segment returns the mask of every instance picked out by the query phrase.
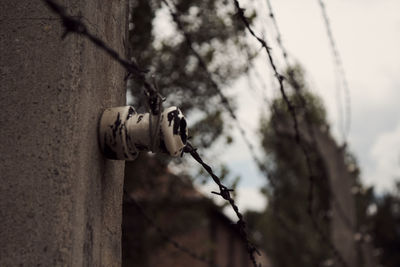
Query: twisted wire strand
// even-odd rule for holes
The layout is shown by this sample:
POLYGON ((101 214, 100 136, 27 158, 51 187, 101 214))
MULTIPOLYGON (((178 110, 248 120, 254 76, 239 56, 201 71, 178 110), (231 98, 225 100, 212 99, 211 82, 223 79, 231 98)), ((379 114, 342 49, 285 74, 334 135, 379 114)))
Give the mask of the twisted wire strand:
MULTIPOLYGON (((160 104, 163 100, 158 91, 147 79, 145 75, 147 71, 140 68, 135 62, 124 59, 113 49, 89 31, 84 23, 78 19, 67 15, 65 8, 50 0, 43 0, 48 7, 61 18, 65 31, 62 36, 63 40, 69 33, 74 33, 85 37, 100 49, 110 56, 123 67, 128 71, 129 75, 133 75, 139 81, 143 83, 145 90, 145 94, 149 100, 148 104, 149 104, 151 111, 154 115, 158 115, 160 112, 160 104)), ((212 171, 211 167, 205 164, 192 146, 189 143, 185 148, 185 152, 190 153, 211 175, 220 188, 220 192, 214 194, 218 194, 229 202, 239 219, 237 223, 239 232, 245 244, 254 267, 262 266, 257 264, 254 253, 259 253, 255 246, 251 244, 248 238, 243 217, 234 201, 229 195, 232 190, 222 185, 219 179, 212 171)), ((176 247, 190 255, 196 257, 195 255, 173 240, 168 240, 176 247)), ((194 53, 198 58, 203 69, 208 70, 206 65, 202 60, 198 53, 194 53)), ((227 104, 226 105, 231 116, 237 120, 232 108, 227 104)), ((211 83, 215 88, 219 88, 217 84, 212 78, 211 74, 207 71, 210 78, 211 83)), ((229 103, 227 98, 219 91, 223 103, 227 103, 229 103)), ((244 135, 244 129, 240 127, 240 132, 244 135)), ((185 36, 188 42, 190 42, 190 36, 185 36)), ((249 141, 249 147, 254 149, 249 141)), ((191 49, 194 51, 193 46, 191 49)), ((165 235, 164 238, 168 239, 165 235)))
POLYGON ((69 16, 66 11, 65 7, 58 4, 51 0, 43 0, 47 7, 55 13, 61 18, 64 29, 64 32, 60 38, 64 39, 71 33, 77 34, 86 38, 98 48, 107 54, 122 66, 127 72, 128 76, 132 75, 144 85, 144 92, 148 99, 148 104, 153 115, 156 115, 160 113, 159 107, 159 103, 163 101, 163 99, 156 88, 148 80, 146 76, 147 70, 140 68, 135 62, 124 59, 118 52, 110 47, 102 40, 90 32, 86 26, 79 17, 69 16))
MULTIPOLYGON (((272 5, 271 0, 266 0, 269 11, 269 15, 273 22, 277 36, 277 42, 280 47, 282 54, 288 68, 290 65, 287 50, 282 41, 282 34, 280 30, 279 25, 277 21, 276 16, 274 13, 272 5)), ((333 191, 331 193, 332 200, 336 207, 337 207, 338 213, 343 221, 347 227, 355 233, 357 231, 356 227, 347 216, 333 191)), ((312 129, 310 120, 306 117, 306 121, 312 141, 315 147, 317 143, 315 137, 311 129, 312 129)), ((299 95, 301 103, 301 107, 304 111, 306 108, 306 103, 304 98, 300 92, 301 88, 294 88, 296 93, 299 95)))
POLYGON ((257 263, 255 256, 255 252, 256 254, 261 255, 255 246, 249 240, 246 228, 246 224, 244 218, 230 193, 234 190, 228 188, 222 184, 220 178, 215 174, 210 166, 203 161, 201 157, 198 153, 196 148, 194 148, 189 141, 184 149, 184 153, 188 153, 207 171, 219 188, 219 192, 211 192, 214 194, 221 196, 224 200, 228 201, 230 205, 234 211, 239 220, 237 221, 236 225, 239 231, 240 236, 245 244, 250 257, 250 259, 254 267, 262 266, 257 263))
MULTIPOLYGON (((110 56, 123 67, 125 68, 129 75, 133 75, 137 80, 143 83, 146 95, 149 100, 149 104, 152 114, 157 115, 160 111, 160 103, 163 99, 151 83, 147 79, 146 75, 147 71, 142 69, 134 62, 123 59, 117 52, 108 46, 100 39, 90 32, 81 20, 67 15, 65 8, 57 4, 50 0, 43 0, 49 8, 61 18, 65 31, 61 38, 65 38, 68 34, 73 33, 83 36, 89 40, 101 50, 110 56)), ((189 143, 184 152, 191 154, 193 158, 205 168, 219 187, 220 192, 214 192, 229 202, 239 219, 237 223, 238 228, 243 240, 244 240, 251 259, 254 266, 257 266, 254 254, 259 251, 249 241, 247 235, 243 216, 240 212, 234 201, 230 196, 231 189, 229 189, 222 184, 217 176, 213 172, 210 166, 205 164, 195 149, 189 143)), ((272 56, 269 52, 269 48, 264 40, 256 36, 249 24, 244 16, 243 10, 239 7, 239 2, 235 0, 235 6, 237 7, 239 15, 242 19, 250 33, 258 40, 267 51, 270 63, 280 84, 280 89, 283 97, 293 118, 296 140, 300 144, 300 137, 297 123, 295 110, 289 101, 283 86, 283 76, 279 74, 273 60, 272 56)), ((233 110, 230 106, 228 100, 219 89, 218 84, 214 81, 212 76, 208 71, 207 66, 198 53, 194 49, 189 35, 184 32, 182 26, 179 22, 177 15, 172 12, 175 21, 178 25, 183 33, 188 44, 199 61, 200 65, 207 73, 213 86, 218 92, 224 105, 227 109, 231 116, 239 126, 239 130, 244 137, 252 154, 255 155, 253 145, 249 142, 245 136, 245 132, 238 122, 238 120, 233 110)), ((258 165, 262 166, 261 161, 255 156, 255 160, 258 165)), ((168 5, 165 0, 162 1, 168 5)))
POLYGON ((298 123, 296 116, 296 111, 294 107, 289 100, 285 91, 283 83, 284 78, 278 71, 271 53, 270 48, 267 44, 267 42, 256 34, 252 28, 248 20, 244 14, 244 9, 242 9, 240 5, 238 0, 233 0, 235 6, 239 17, 249 32, 261 45, 266 51, 268 56, 269 62, 275 74, 276 79, 278 80, 282 97, 287 106, 289 112, 292 118, 294 126, 294 130, 295 138, 296 142, 302 151, 306 161, 307 168, 309 172, 308 179, 309 179, 308 202, 308 206, 307 211, 316 230, 322 240, 328 244, 335 256, 338 260, 344 267, 348 267, 348 265, 345 261, 343 257, 331 241, 326 234, 320 227, 317 222, 313 213, 312 205, 313 201, 313 195, 315 179, 313 172, 311 163, 311 159, 306 144, 302 140, 300 134, 298 123))

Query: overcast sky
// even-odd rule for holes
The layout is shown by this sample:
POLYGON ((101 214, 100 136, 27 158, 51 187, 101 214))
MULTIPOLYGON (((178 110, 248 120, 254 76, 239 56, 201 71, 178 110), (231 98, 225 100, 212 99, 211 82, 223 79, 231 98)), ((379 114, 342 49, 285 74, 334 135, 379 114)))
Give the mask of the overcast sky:
MULTIPOLYGON (((392 189, 394 178, 400 178, 400 25, 400 0, 331 0, 325 2, 335 40, 343 61, 350 90, 351 102, 351 128, 348 140, 350 149, 357 157, 361 170, 362 181, 366 184, 375 186, 379 191, 392 189)), ((307 70, 307 78, 312 90, 322 97, 326 106, 333 133, 340 144, 341 140, 338 127, 338 112, 336 102, 336 92, 333 60, 320 9, 317 0, 271 0, 282 35, 284 44, 291 55, 297 59, 307 70)), ((239 207, 261 209, 265 203, 258 192, 259 187, 265 184, 265 179, 258 172, 240 136, 236 132, 236 144, 229 148, 220 148, 220 159, 228 164, 235 174, 240 174, 242 178, 239 189, 239 207)), ((237 96, 239 107, 238 112, 241 122, 248 130, 249 135, 257 131, 260 113, 266 110, 256 93, 248 89, 248 81, 244 78, 239 80, 229 92, 237 96), (245 121, 250 117, 257 118, 252 121, 245 121)), ((265 1, 250 1, 258 4, 257 8, 259 17, 265 11, 265 18, 255 27, 258 31, 262 31, 261 22, 266 26, 267 34, 277 62, 281 62, 279 49, 271 38, 275 36, 274 29, 268 17, 265 1)), ((269 96, 277 95, 277 90, 272 87, 266 55, 262 52, 257 61, 257 70, 265 76, 269 96)), ((204 189, 208 190, 214 186, 210 185, 204 189)))

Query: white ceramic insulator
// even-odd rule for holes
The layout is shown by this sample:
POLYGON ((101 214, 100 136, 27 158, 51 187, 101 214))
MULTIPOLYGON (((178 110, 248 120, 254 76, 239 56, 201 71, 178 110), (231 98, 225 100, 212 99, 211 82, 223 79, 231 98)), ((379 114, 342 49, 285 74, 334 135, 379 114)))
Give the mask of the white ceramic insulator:
POLYGON ((106 157, 113 159, 126 160, 134 160, 138 155, 139 151, 147 151, 167 153, 172 156, 179 156, 186 144, 188 133, 186 121, 181 111, 176 107, 171 107, 165 110, 159 116, 152 116, 148 113, 142 114, 138 114, 133 107, 129 106, 109 108, 104 111, 100 120, 99 131, 99 139, 101 148, 106 157))

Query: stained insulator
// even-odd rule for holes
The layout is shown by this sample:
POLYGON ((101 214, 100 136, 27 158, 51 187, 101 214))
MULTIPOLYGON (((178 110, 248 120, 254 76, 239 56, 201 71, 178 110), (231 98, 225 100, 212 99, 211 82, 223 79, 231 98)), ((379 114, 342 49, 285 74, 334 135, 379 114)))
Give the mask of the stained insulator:
POLYGON ((188 133, 187 124, 185 118, 179 108, 175 107, 171 107, 165 110, 160 115, 151 115, 150 113, 138 114, 132 106, 123 106, 121 107, 115 107, 106 109, 101 116, 99 127, 99 140, 100 146, 104 154, 107 158, 121 160, 135 160, 140 151, 151 151, 155 153, 166 153, 172 156, 179 156, 186 144, 188 133))

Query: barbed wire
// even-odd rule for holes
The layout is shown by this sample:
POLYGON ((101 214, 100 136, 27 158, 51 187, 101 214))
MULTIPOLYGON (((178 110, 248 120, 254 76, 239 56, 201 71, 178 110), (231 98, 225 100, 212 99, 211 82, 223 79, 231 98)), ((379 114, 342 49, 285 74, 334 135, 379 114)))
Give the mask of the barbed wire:
POLYGON ((110 47, 102 40, 90 32, 86 26, 81 20, 82 16, 72 16, 68 15, 65 8, 51 0, 43 0, 44 3, 55 13, 61 18, 64 29, 64 32, 60 38, 65 39, 71 32, 82 36, 86 38, 97 47, 111 57, 123 67, 124 67, 128 74, 126 78, 131 75, 134 75, 137 80, 143 84, 145 90, 144 92, 148 99, 148 104, 153 115, 158 115, 160 112, 159 108, 163 98, 158 92, 158 91, 152 83, 148 81, 146 75, 149 71, 139 67, 135 62, 127 60, 120 56, 118 52, 110 47))
MULTIPOLYGON (((212 74, 209 72, 206 64, 198 52, 194 49, 192 41, 190 36, 184 29, 182 23, 179 18, 179 14, 173 10, 170 4, 166 0, 162 0, 168 8, 174 21, 184 37, 187 44, 190 49, 198 60, 200 65, 206 73, 210 81, 214 88, 218 93, 221 97, 222 103, 236 123, 236 125, 240 132, 245 142, 249 149, 252 158, 261 171, 265 171, 266 170, 262 162, 255 153, 253 145, 249 142, 247 138, 244 130, 236 116, 233 109, 230 105, 228 100, 225 96, 222 91, 212 77, 212 74)), ((220 185, 213 175, 212 170, 208 169, 209 166, 205 164, 201 159, 198 154, 195 156, 191 153, 192 155, 203 167, 213 178, 216 183, 220 186, 220 185)), ((274 187, 274 181, 266 174, 267 181, 268 180, 272 187, 274 187)), ((217 194, 220 194, 226 193, 225 189, 220 187, 221 192, 217 194)), ((307 154, 307 164, 310 165, 311 163, 307 154)), ((236 206, 231 203, 232 207, 236 213, 236 206)), ((241 221, 242 216, 239 212, 238 216, 241 221)), ((267 100, 267 104, 271 107, 271 102, 270 104, 267 100)), ((276 66, 273 70, 277 71, 276 66)), ((297 120, 295 123, 297 129, 297 120)), ((280 222, 284 221, 280 218, 280 222)), ((312 193, 310 196, 312 197, 312 193)))
POLYGON ((213 261, 204 256, 198 254, 193 251, 186 246, 183 245, 171 237, 148 215, 144 209, 134 197, 126 191, 124 189, 124 194, 126 201, 124 202, 134 205, 137 210, 140 214, 150 226, 154 228, 157 232, 166 242, 170 244, 176 249, 180 251, 194 259, 207 265, 211 267, 220 267, 213 261))
MULTIPOLYGON (((334 60, 334 64, 337 72, 345 94, 345 114, 346 114, 345 118, 344 127, 342 124, 343 130, 342 128, 343 134, 343 142, 345 143, 347 142, 347 138, 349 134, 351 125, 351 106, 350 91, 349 86, 344 68, 342 59, 336 44, 332 30, 330 20, 323 0, 318 0, 325 26, 327 35, 329 40, 330 46, 334 60)), ((339 112, 341 112, 342 105, 340 104, 339 112)), ((337 90, 340 91, 340 88, 337 90)))
MULTIPOLYGON (((307 168, 311 171, 309 176, 310 184, 308 198, 308 212, 314 223, 316 223, 312 210, 314 181, 314 176, 312 173, 311 160, 305 144, 301 142, 295 110, 287 96, 283 84, 284 77, 278 73, 276 65, 275 65, 271 54, 264 40, 258 37, 251 28, 244 15, 243 10, 239 9, 242 12, 238 12, 244 20, 247 28, 250 32, 262 45, 267 51, 269 56, 271 65, 279 82, 282 95, 292 116, 295 130, 296 130, 295 139, 300 146, 306 159, 307 168)), ((190 49, 198 60, 200 65, 206 73, 213 86, 221 97, 223 104, 237 124, 238 128, 247 144, 253 159, 260 169, 263 169, 263 165, 260 159, 255 155, 254 148, 250 142, 246 142, 247 139, 245 133, 232 109, 229 104, 228 100, 219 88, 217 83, 213 79, 212 75, 208 70, 207 66, 193 46, 190 35, 185 31, 177 13, 172 8, 170 4, 165 0, 161 0, 168 7, 172 17, 178 28, 185 38, 185 41, 190 49)), ((335 256, 339 257, 339 261, 343 263, 344 266, 347 266, 340 254, 323 231, 318 231, 319 235, 323 235, 323 241, 329 241, 330 248, 333 248, 335 256)), ((208 165, 204 165, 201 158, 195 158, 193 154, 192 155, 209 173, 213 177, 214 181, 218 184, 213 175, 207 167, 210 167, 208 165)), ((219 193, 220 195, 227 192, 224 190, 219 193)), ((237 8, 239 3, 235 0, 236 6, 237 8)), ((271 185, 273 185, 272 180, 269 179, 271 185)), ((234 206, 231 207, 235 210, 234 206)))
POLYGON ((284 76, 279 73, 278 71, 270 50, 271 48, 267 45, 266 41, 257 35, 253 30, 248 20, 244 14, 244 9, 241 8, 239 3, 237 0, 233 0, 235 6, 237 11, 238 16, 245 26, 249 32, 261 45, 265 49, 267 53, 270 65, 272 68, 276 79, 277 79, 282 97, 287 106, 293 121, 295 132, 295 137, 298 141, 300 137, 299 132, 298 125, 295 108, 290 101, 288 97, 283 84, 284 76))
MULTIPOLYGON (((276 15, 274 14, 272 5, 270 0, 266 0, 269 11, 269 15, 274 25, 277 36, 277 42, 282 52, 283 57, 288 68, 290 66, 288 58, 288 54, 286 49, 282 41, 282 35, 277 22, 276 15)), ((347 215, 344 210, 337 198, 335 193, 331 190, 330 192, 333 206, 335 206, 339 216, 347 228, 352 231, 353 234, 356 234, 358 231, 357 227, 355 226, 347 215)), ((339 63, 341 62, 339 54, 334 41, 325 9, 323 11, 328 33, 330 39, 335 56, 339 56, 339 63)), ((307 115, 305 118, 310 135, 315 147, 317 144, 310 121, 307 115)), ((306 107, 305 99, 300 92, 300 88, 294 88, 296 93, 300 96, 301 108, 305 111, 306 107)))
MULTIPOLYGON (((347 125, 347 135, 348 134, 350 128, 351 116, 350 112, 351 110, 349 88, 340 55, 333 37, 333 34, 330 25, 330 21, 328 17, 324 3, 320 0, 319 1, 321 7, 324 20, 328 36, 333 54, 335 58, 335 62, 338 67, 341 71, 342 76, 345 90, 347 95, 346 103, 346 107, 348 116, 347 125)), ((332 203, 336 208, 339 217, 347 228, 355 235, 360 232, 358 228, 347 215, 337 197, 333 190, 330 191, 332 203)), ((282 52, 283 57, 288 68, 290 65, 287 50, 284 45, 282 41, 282 34, 279 27, 277 20, 272 8, 271 0, 266 0, 269 11, 269 15, 273 23, 277 36, 276 40, 282 52)), ((314 147, 318 147, 318 146, 311 123, 307 115, 305 119, 307 125, 310 137, 314 147)), ((299 95, 302 109, 306 111, 306 102, 303 96, 300 92, 300 88, 294 88, 295 92, 299 95)), ((341 111, 339 108, 339 117, 341 117, 341 111)))
MULTIPOLYGON (((158 91, 147 79, 145 75, 147 71, 142 69, 134 62, 122 58, 116 51, 105 44, 101 39, 90 33, 85 24, 78 19, 67 15, 65 8, 50 0, 43 0, 50 9, 58 15, 62 19, 62 23, 65 30, 61 38, 64 39, 68 34, 73 33, 84 36, 95 45, 111 57, 127 70, 128 75, 132 75, 144 85, 146 95, 149 100, 149 105, 153 114, 158 115, 160 112, 160 104, 163 100, 158 91)), ((195 149, 188 143, 183 152, 189 153, 204 167, 218 185, 220 190, 219 193, 214 192, 229 202, 239 219, 236 224, 254 267, 262 266, 257 264, 254 253, 260 254, 254 245, 248 240, 246 229, 246 224, 243 217, 234 201, 230 196, 231 189, 229 189, 221 183, 219 178, 215 175, 210 167, 204 163, 195 149)), ((187 41, 203 69, 206 71, 214 88, 219 89, 218 85, 213 79, 201 57, 195 50, 191 44, 190 35, 184 34, 187 41)), ((238 122, 237 118, 227 99, 220 90, 217 90, 224 104, 233 118, 238 122)), ((173 245, 193 257, 200 258, 172 239, 168 239, 173 245)), ((250 142, 246 139, 250 148, 254 153, 254 148, 250 142)), ((244 129, 240 127, 241 134, 245 135, 244 129)), ((175 14, 176 21, 179 21, 176 16, 175 14)), ((167 1, 163 2, 168 5, 167 1)), ((159 231, 161 235, 163 233, 159 231)), ((181 28, 181 23, 179 23, 181 28)))
POLYGON ((244 220, 243 216, 239 210, 234 200, 230 194, 233 190, 228 188, 222 184, 220 178, 213 172, 212 168, 203 161, 201 157, 198 153, 196 148, 195 148, 188 142, 183 152, 188 153, 207 171, 219 188, 219 192, 212 191, 212 193, 221 196, 224 200, 228 201, 230 205, 239 219, 236 223, 237 228, 238 226, 239 233, 246 246, 248 252, 253 265, 255 267, 262 266, 258 265, 254 254, 256 253, 259 255, 261 255, 255 246, 250 242, 246 229, 246 224, 244 220))
MULTIPOLYGON (((289 63, 287 50, 282 41, 282 34, 279 27, 277 20, 272 7, 271 0, 266 0, 269 11, 269 15, 274 25, 277 36, 277 42, 282 52, 282 55, 286 63, 287 67, 290 67, 290 63, 289 63)), ((351 221, 347 216, 333 191, 331 193, 332 203, 337 207, 338 213, 340 217, 347 227, 355 233, 357 230, 351 221)), ((307 125, 308 130, 314 146, 317 146, 317 142, 308 116, 305 116, 305 120, 307 125)), ((295 92, 299 95, 301 107, 305 112, 306 108, 306 102, 303 96, 300 91, 301 89, 298 87, 294 86, 295 92)), ((294 78, 291 79, 294 80, 294 78)))
MULTIPOLYGON (((309 212, 312 211, 313 196, 314 180, 310 156, 306 146, 300 139, 299 129, 295 129, 296 133, 295 134, 299 137, 296 140, 302 151, 304 155, 306 160, 306 164, 309 172, 309 179, 308 208, 309 212)), ((269 15, 272 21, 277 35, 276 39, 282 53, 287 68, 290 68, 290 63, 289 63, 287 50, 282 41, 282 35, 272 7, 271 0, 266 0, 269 12, 269 15)), ((301 108, 306 112, 306 102, 301 92, 300 93, 301 88, 294 86, 294 92, 299 96, 301 104, 301 108)), ((306 121, 308 125, 309 129, 311 129, 311 125, 306 115, 306 121)), ((270 60, 273 57, 269 54, 270 60)), ((314 135, 310 133, 310 134, 314 139, 314 135)), ((290 72, 288 75, 290 76, 290 72)), ((294 80, 292 76, 292 80, 294 80)), ((244 12, 243 15, 244 18, 244 12)), ((296 115, 295 116, 296 119, 296 115)))
POLYGON ((272 5, 270 0, 266 0, 269 13, 269 15, 273 23, 277 36, 276 35, 276 40, 279 46, 282 53, 283 58, 287 67, 291 66, 290 65, 289 61, 288 54, 286 47, 283 45, 282 36, 280 29, 277 22, 276 16, 274 13, 272 5))
MULTIPOLYGON (((69 33, 74 33, 83 36, 100 49, 110 56, 128 71, 128 75, 133 75, 139 81, 143 83, 146 95, 148 99, 151 112, 155 115, 160 114, 160 104, 163 100, 157 90, 147 79, 146 75, 147 71, 140 68, 135 62, 124 59, 114 50, 108 46, 100 39, 91 33, 82 21, 78 18, 67 15, 65 8, 57 4, 50 0, 43 0, 51 10, 57 14, 61 18, 65 31, 62 36, 63 40, 69 33)), ((230 196, 231 189, 229 189, 221 183, 219 178, 213 172, 210 166, 204 163, 200 156, 192 145, 189 142, 183 152, 190 153, 195 160, 210 174, 216 184, 219 186, 220 192, 213 192, 228 201, 239 219, 237 225, 241 236, 245 244, 251 260, 254 266, 258 266, 253 253, 259 253, 255 246, 251 244, 247 236, 246 227, 243 217, 234 201, 230 196)), ((185 37, 185 39, 196 57, 199 61, 200 66, 205 70, 213 87, 217 90, 225 107, 236 122, 242 135, 247 142, 250 150, 254 156, 255 161, 259 166, 263 166, 261 162, 255 155, 253 145, 247 139, 245 133, 227 99, 219 88, 201 57, 194 49, 189 35, 183 31, 183 28, 176 14, 171 9, 174 20, 177 23, 185 37)), ((287 97, 283 85, 283 77, 278 72, 274 63, 268 47, 263 39, 257 37, 250 27, 244 16, 243 11, 240 7, 238 1, 234 1, 242 19, 252 35, 257 38, 262 45, 267 51, 272 67, 279 82, 282 95, 293 118, 295 131, 295 139, 300 143, 300 137, 294 108, 287 97)), ((168 4, 165 0, 161 0, 165 3, 168 4)), ((312 198, 312 189, 310 191, 312 198)), ((174 243, 179 246, 179 243, 174 243)))
MULTIPOLYGON (((268 171, 263 164, 256 154, 252 145, 247 139, 245 132, 238 119, 234 112, 233 108, 231 108, 228 100, 216 82, 213 80, 212 75, 209 71, 206 64, 198 52, 195 50, 189 34, 185 31, 181 22, 179 18, 179 14, 173 10, 170 4, 165 0, 160 0, 165 3, 169 9, 172 17, 178 28, 181 32, 185 38, 186 43, 198 60, 200 65, 206 73, 213 86, 221 97, 223 103, 225 107, 228 111, 231 116, 235 121, 238 128, 250 152, 252 158, 260 170, 268 173, 268 171)), ((191 153, 193 158, 201 164, 206 171, 210 174, 214 181, 220 188, 220 193, 212 192, 215 194, 221 195, 225 200, 226 198, 221 194, 225 194, 230 191, 217 180, 218 178, 213 173, 211 168, 206 164, 202 160, 194 148, 189 144, 190 147, 187 152, 191 153), (196 155, 193 155, 193 151, 197 153, 196 155)), ((284 220, 281 216, 277 213, 275 217, 281 224, 285 229, 289 229, 284 220)), ((228 200, 240 220, 242 216, 238 211, 236 205, 232 203, 233 199, 228 200)), ((271 187, 276 188, 276 185, 270 175, 265 175, 271 186, 271 187)), ((254 68, 256 75, 262 84, 262 86, 266 88, 266 86, 256 68, 254 68)), ((267 104, 271 109, 273 105, 267 100, 269 99, 264 99, 267 104)))
POLYGON ((301 140, 299 128, 298 123, 296 116, 296 110, 287 97, 283 83, 284 77, 278 71, 273 59, 272 54, 268 45, 266 41, 258 36, 254 31, 250 25, 248 20, 244 14, 244 9, 242 9, 240 5, 238 0, 233 0, 235 6, 239 17, 247 29, 250 33, 261 45, 266 51, 268 56, 269 62, 274 72, 276 79, 278 80, 282 97, 287 106, 289 112, 292 118, 294 126, 294 133, 296 142, 299 146, 305 158, 307 168, 309 173, 308 177, 309 181, 308 200, 308 206, 307 211, 312 222, 317 232, 322 240, 328 244, 334 255, 343 266, 348 267, 348 265, 345 261, 343 257, 334 245, 327 235, 320 227, 313 213, 312 205, 313 201, 313 195, 315 179, 312 168, 311 159, 306 144, 301 140))
POLYGON ((279 84, 281 94, 283 99, 287 106, 289 112, 293 121, 294 128, 295 134, 295 139, 297 143, 301 148, 304 154, 306 161, 306 163, 310 173, 309 175, 310 185, 308 197, 309 206, 308 210, 310 211, 313 200, 313 196, 314 176, 312 175, 311 164, 310 156, 306 148, 304 143, 301 141, 298 123, 296 115, 296 111, 294 105, 290 101, 286 93, 283 82, 285 77, 279 73, 275 64, 270 48, 265 40, 257 35, 252 28, 248 20, 244 14, 244 9, 241 8, 239 3, 237 0, 233 0, 235 6, 239 17, 244 24, 247 29, 250 33, 261 45, 265 49, 267 53, 270 65, 279 84))
MULTIPOLYGON (((302 150, 306 160, 306 164, 309 171, 309 176, 310 184, 308 196, 308 210, 310 211, 312 208, 313 197, 314 177, 312 170, 312 168, 310 156, 306 146, 301 140, 299 131, 298 124, 296 117, 296 111, 293 107, 293 113, 291 112, 293 119, 296 123, 295 132, 296 140, 301 149, 302 150)), ((281 51, 287 68, 291 67, 290 66, 287 50, 282 41, 282 35, 276 19, 276 17, 273 11, 272 5, 270 0, 266 0, 269 11, 269 15, 273 22, 277 36, 276 39, 281 51)), ((251 28, 244 14, 244 11, 240 9, 239 1, 234 0, 236 6, 238 10, 241 10, 240 15, 241 20, 243 21, 248 29, 252 34, 262 45, 265 44, 266 49, 272 68, 275 72, 275 76, 279 75, 279 72, 277 75, 277 68, 276 68, 273 60, 272 55, 267 47, 266 42, 262 39, 256 36, 256 35, 251 28), (262 41, 258 40, 261 39, 262 41)), ((305 112, 306 108, 306 102, 303 96, 300 91, 300 88, 294 88, 295 93, 299 96, 302 104, 302 108, 305 112)), ((278 79, 279 83, 280 81, 281 92, 284 91, 283 84, 283 80, 278 79)), ((291 110, 290 105, 289 107, 290 102, 285 101, 288 106, 289 111, 291 110)), ((285 99, 283 92, 281 96, 285 99)))
POLYGON ((245 131, 240 122, 235 112, 228 99, 225 95, 215 79, 214 80, 213 74, 209 71, 206 63, 201 56, 194 47, 192 39, 189 33, 185 31, 182 21, 180 19, 180 15, 176 10, 175 5, 170 4, 167 0, 161 0, 167 7, 176 26, 183 36, 188 47, 191 51, 198 61, 199 65, 203 70, 207 77, 207 79, 212 87, 217 93, 221 100, 221 103, 235 123, 243 139, 251 154, 252 158, 257 158, 255 151, 254 145, 250 141, 247 136, 245 131))
MULTIPOLYGON (((286 49, 282 41, 282 35, 277 22, 275 14, 274 14, 272 5, 270 0, 266 0, 269 11, 269 15, 274 25, 277 36, 277 42, 282 52, 283 57, 288 68, 290 65, 288 58, 288 54, 286 49)), ((351 221, 347 216, 333 191, 330 191, 333 205, 335 205, 339 215, 342 220, 347 227, 355 234, 358 231, 351 221)), ((299 95, 302 108, 304 111, 306 108, 306 104, 304 98, 300 92, 300 88, 294 88, 296 93, 299 95)), ((312 129, 310 120, 307 115, 305 119, 310 133, 310 128, 312 129)), ((314 134, 309 133, 315 146, 316 140, 314 134)))

